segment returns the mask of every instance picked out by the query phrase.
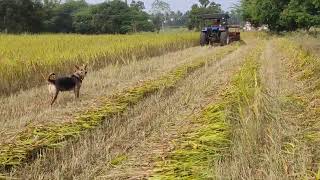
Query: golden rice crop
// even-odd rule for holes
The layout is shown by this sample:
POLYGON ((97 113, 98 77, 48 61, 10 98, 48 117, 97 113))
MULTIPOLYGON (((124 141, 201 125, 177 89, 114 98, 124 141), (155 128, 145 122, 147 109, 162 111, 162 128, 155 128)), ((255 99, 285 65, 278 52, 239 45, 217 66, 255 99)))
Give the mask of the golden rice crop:
POLYGON ((140 85, 128 89, 108 97, 101 97, 101 99, 105 99, 102 106, 98 108, 86 111, 85 113, 77 115, 75 122, 68 122, 61 124, 53 124, 30 126, 25 130, 16 135, 15 140, 7 144, 0 144, 0 171, 13 166, 17 166, 21 165, 28 160, 31 156, 37 154, 38 150, 49 148, 57 148, 61 146, 69 139, 76 138, 80 135, 88 131, 96 128, 103 123, 106 119, 122 113, 131 105, 136 104, 146 96, 151 93, 157 92, 161 89, 169 89, 176 86, 178 82, 194 71, 204 66, 211 61, 218 60, 229 54, 237 49, 238 45, 236 44, 219 52, 215 52, 214 57, 211 56, 207 57, 206 56, 196 59, 190 63, 187 63, 177 68, 157 79, 146 81, 140 85))
POLYGON ((159 55, 164 53, 178 50, 197 45, 198 33, 182 32, 177 34, 173 33, 163 34, 150 34, 152 33, 129 35, 68 35, 64 34, 54 35, 8 35, 0 34, 0 95, 7 94, 18 90, 22 88, 29 88, 44 83, 43 76, 52 72, 63 73, 65 74, 70 72, 75 64, 88 63, 93 68, 99 68, 109 63, 125 63, 133 59, 139 59, 159 55))

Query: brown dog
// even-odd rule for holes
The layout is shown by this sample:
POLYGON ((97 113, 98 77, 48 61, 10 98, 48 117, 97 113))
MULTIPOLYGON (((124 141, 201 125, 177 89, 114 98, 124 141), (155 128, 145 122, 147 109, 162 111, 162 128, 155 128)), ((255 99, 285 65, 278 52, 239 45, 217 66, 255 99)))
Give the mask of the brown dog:
POLYGON ((59 92, 68 91, 69 91, 73 90, 76 98, 79 98, 80 90, 80 88, 85 77, 87 73, 87 65, 80 66, 82 67, 75 66, 76 68, 75 72, 70 76, 68 77, 60 77, 56 79, 55 77, 55 73, 51 73, 48 77, 47 81, 49 82, 49 92, 52 96, 51 105, 53 105, 56 100, 58 96, 59 92))

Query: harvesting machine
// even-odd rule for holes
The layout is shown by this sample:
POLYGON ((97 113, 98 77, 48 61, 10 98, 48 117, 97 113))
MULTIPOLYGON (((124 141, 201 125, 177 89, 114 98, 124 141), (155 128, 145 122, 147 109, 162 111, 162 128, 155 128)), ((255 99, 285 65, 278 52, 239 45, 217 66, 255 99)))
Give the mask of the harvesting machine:
POLYGON ((206 14, 201 17, 203 21, 204 25, 204 27, 201 32, 200 39, 200 45, 203 46, 210 44, 213 45, 218 43, 222 46, 226 45, 234 41, 239 41, 240 39, 240 26, 236 25, 229 25, 227 20, 231 17, 227 14, 206 14))

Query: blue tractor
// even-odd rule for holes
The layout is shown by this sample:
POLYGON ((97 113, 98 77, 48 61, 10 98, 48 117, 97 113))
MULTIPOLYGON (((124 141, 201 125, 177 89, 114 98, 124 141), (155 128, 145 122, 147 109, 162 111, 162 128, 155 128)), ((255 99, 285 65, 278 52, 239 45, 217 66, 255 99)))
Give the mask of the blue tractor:
POLYGON ((200 46, 220 44, 222 46, 229 44, 232 41, 240 40, 240 27, 236 26, 229 26, 228 23, 228 19, 231 17, 227 14, 207 14, 202 16, 203 21, 204 23, 204 27, 201 32, 200 39, 200 46), (233 32, 229 31, 229 28, 236 28, 236 30, 232 31, 233 32))

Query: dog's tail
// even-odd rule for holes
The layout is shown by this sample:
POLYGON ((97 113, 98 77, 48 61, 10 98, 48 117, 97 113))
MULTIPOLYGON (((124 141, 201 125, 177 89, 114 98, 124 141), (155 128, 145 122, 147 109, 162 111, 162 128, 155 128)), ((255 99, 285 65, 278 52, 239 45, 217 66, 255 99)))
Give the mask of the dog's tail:
POLYGON ((55 77, 55 73, 52 73, 48 76, 47 81, 50 83, 55 84, 55 80, 56 82, 55 77))

